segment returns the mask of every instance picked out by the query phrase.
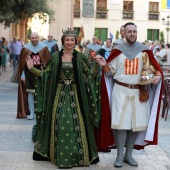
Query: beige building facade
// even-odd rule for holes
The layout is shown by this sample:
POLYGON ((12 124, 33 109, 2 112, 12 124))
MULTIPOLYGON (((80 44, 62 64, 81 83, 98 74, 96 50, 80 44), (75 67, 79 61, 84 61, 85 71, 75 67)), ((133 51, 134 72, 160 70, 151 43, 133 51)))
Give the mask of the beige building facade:
POLYGON ((170 15, 170 0, 141 0, 143 1, 135 0, 129 0, 131 1, 125 0, 86 0, 89 1, 93 1, 94 9, 94 17, 92 18, 83 17, 83 4, 85 0, 75 0, 76 3, 79 3, 79 8, 75 5, 74 21, 73 23, 74 27, 80 27, 83 25, 85 36, 85 40, 89 39, 91 40, 94 34, 102 41, 108 37, 110 37, 110 33, 113 35, 114 41, 116 37, 116 33, 120 28, 121 26, 128 22, 133 22, 137 25, 138 29, 138 41, 142 42, 146 40, 159 40, 159 34, 163 30, 165 38, 165 42, 167 42, 167 32, 166 30, 167 26, 162 24, 162 18, 165 18, 167 20, 166 16, 170 15), (77 10, 79 10, 79 15, 75 15, 77 10))
MULTIPOLYGON (((73 29, 73 22, 74 4, 74 0, 55 0, 53 1, 49 0, 49 4, 50 8, 54 10, 55 12, 54 16, 49 20, 49 31, 48 29, 46 33, 44 33, 44 37, 42 34, 41 37, 47 38, 49 34, 52 34, 54 38, 58 41, 59 46, 59 48, 61 43, 62 29, 67 29, 68 27, 72 27, 73 29)), ((12 25, 8 28, 4 29, 4 25, 0 25, 0 37, 5 37, 8 41, 15 36, 18 38, 22 38, 23 37, 23 33, 22 30, 24 29, 20 29, 21 24, 20 23, 18 24, 10 24, 12 25)), ((40 34, 42 33, 43 29, 45 29, 40 23, 40 27, 42 28, 38 28, 36 29, 41 31, 40 34)), ((28 27, 30 27, 31 23, 28 23, 28 27)), ((32 30, 35 31, 35 28, 32 30)))
POLYGON ((10 28, 9 27, 5 28, 7 27, 4 27, 4 25, 0 25, 0 37, 4 37, 9 41, 11 37, 10 28))
POLYGON ((73 21, 74 5, 74 0, 63 0, 51 1, 49 0, 49 5, 55 12, 54 16, 50 19, 49 24, 49 33, 52 34, 57 41, 59 45, 60 48, 61 44, 62 29, 67 29, 69 27, 73 28, 73 21))
MULTIPOLYGON (((49 29, 44 37, 48 35, 48 34, 52 34, 59 44, 59 48, 61 43, 62 29, 67 29, 68 27, 75 28, 79 31, 81 26, 83 27, 84 33, 84 41, 88 39, 92 39, 93 35, 96 35, 101 41, 105 41, 108 36, 109 38, 111 33, 113 36, 113 42, 116 38, 116 34, 119 30, 121 26, 128 22, 133 22, 137 25, 138 29, 138 41, 142 42, 146 40, 159 40, 161 30, 164 33, 165 41, 170 43, 170 38, 168 41, 168 34, 167 29, 168 25, 163 25, 162 20, 164 17, 166 24, 168 14, 170 16, 170 0, 141 0, 143 1, 135 0, 80 0, 61 0, 51 1, 49 0, 49 5, 55 12, 54 16, 49 20, 49 29)), ((14 36, 21 38, 19 35, 23 35, 21 33, 16 31, 17 30, 14 25, 9 28, 4 29, 4 25, 0 25, 0 36, 2 36, 9 40, 14 36)))

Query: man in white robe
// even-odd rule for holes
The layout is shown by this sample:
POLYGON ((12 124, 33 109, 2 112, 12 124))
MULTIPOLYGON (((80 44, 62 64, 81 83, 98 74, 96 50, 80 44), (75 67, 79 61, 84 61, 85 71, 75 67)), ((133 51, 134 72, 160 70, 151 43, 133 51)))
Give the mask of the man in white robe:
POLYGON ((125 31, 124 29, 125 41, 113 49, 111 54, 106 62, 101 56, 96 56, 96 62, 102 67, 106 77, 102 79, 102 96, 107 95, 106 97, 101 99, 106 103, 102 103, 102 119, 105 120, 104 123, 101 120, 101 126, 104 125, 105 127, 105 132, 100 131, 108 135, 111 131, 109 132, 106 128, 105 124, 109 124, 112 131, 114 137, 109 139, 105 138, 103 134, 100 135, 108 142, 102 142, 102 146, 104 150, 108 146, 112 144, 116 144, 117 148, 117 156, 116 160, 114 164, 115 167, 122 167, 124 162, 125 162, 132 166, 138 166, 138 163, 133 159, 132 154, 133 148, 143 149, 145 145, 152 144, 157 144, 157 126, 158 122, 160 105, 161 101, 162 88, 161 83, 162 73, 161 69, 159 65, 154 58, 152 53, 147 47, 140 43, 136 42, 137 36, 137 28, 135 24, 130 22, 124 25, 125 31), (150 61, 155 68, 155 75, 149 85, 146 85, 148 89, 150 95, 149 100, 143 102, 139 101, 140 94, 139 91, 141 87, 139 84, 141 73, 143 66, 143 52, 147 53, 150 61), (105 115, 109 116, 109 109, 111 113, 111 119, 108 123, 105 115), (113 83, 113 78, 115 82, 114 87, 109 85, 113 83), (124 154, 124 146, 126 146, 125 157, 124 154), (107 77, 110 77, 111 81, 107 80, 107 77), (110 106, 106 104, 107 100, 110 106), (104 90, 106 86, 106 93, 104 90))

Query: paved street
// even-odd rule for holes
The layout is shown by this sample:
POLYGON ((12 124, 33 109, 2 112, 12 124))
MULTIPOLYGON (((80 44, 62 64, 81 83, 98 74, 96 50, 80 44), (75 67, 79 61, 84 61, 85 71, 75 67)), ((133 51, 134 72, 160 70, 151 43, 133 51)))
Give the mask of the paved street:
MULTIPOLYGON (((20 119, 16 119, 17 105, 17 84, 10 83, 10 78, 12 74, 13 70, 8 65, 7 71, 1 73, 0 80, 0 170, 48 170, 53 170, 58 168, 49 162, 37 162, 32 160, 32 155, 34 144, 31 139, 31 133, 32 127, 35 123, 35 118, 34 120, 20 119)), ((139 165, 138 167, 132 167, 124 163, 123 167, 118 169, 125 170, 129 170, 133 169, 142 170, 170 170, 170 115, 166 121, 160 117, 159 124, 159 145, 155 146, 151 146, 145 147, 145 150, 138 151, 134 150, 134 158, 138 161, 139 165)), ((114 163, 116 155, 115 149, 110 153, 105 153, 107 154, 100 153, 100 163, 91 166, 86 168, 72 168, 78 170, 94 170, 101 169, 112 170, 118 168, 114 168, 114 163)))

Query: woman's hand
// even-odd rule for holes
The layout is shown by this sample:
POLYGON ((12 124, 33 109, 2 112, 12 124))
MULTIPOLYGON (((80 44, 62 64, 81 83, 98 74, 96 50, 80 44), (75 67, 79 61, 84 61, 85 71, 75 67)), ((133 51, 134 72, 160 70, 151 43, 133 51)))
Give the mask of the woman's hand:
POLYGON ((95 57, 95 61, 99 64, 98 65, 102 66, 106 66, 107 62, 106 64, 106 61, 102 56, 98 55, 95 57))
POLYGON ((28 55, 27 54, 27 59, 26 60, 28 69, 32 69, 33 67, 33 62, 32 58, 28 55))

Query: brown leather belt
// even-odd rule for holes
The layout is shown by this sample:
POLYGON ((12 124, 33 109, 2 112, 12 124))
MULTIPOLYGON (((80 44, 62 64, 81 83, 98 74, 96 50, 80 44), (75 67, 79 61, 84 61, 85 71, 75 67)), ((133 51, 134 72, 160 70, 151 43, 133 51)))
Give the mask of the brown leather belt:
POLYGON ((135 85, 123 83, 116 80, 115 81, 116 83, 122 86, 127 87, 131 89, 139 89, 140 87, 140 85, 138 84, 133 84, 135 85))

